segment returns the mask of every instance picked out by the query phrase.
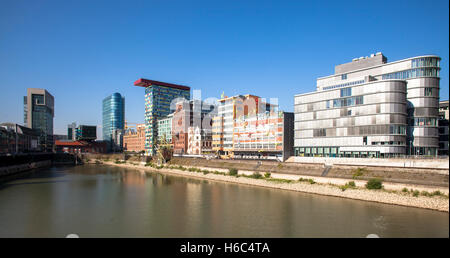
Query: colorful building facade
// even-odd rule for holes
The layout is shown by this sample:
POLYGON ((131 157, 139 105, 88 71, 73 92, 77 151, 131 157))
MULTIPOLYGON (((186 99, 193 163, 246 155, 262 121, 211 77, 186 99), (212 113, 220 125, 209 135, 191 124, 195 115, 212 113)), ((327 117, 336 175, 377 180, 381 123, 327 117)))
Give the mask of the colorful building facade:
POLYGON ((145 79, 140 78, 134 82, 135 86, 145 87, 145 151, 146 155, 151 155, 155 154, 155 145, 157 144, 158 136, 157 120, 171 114, 171 105, 172 101, 179 98, 184 99, 190 99, 190 87, 168 83, 145 79))
POLYGON ((278 106, 267 103, 257 96, 251 95, 240 95, 232 97, 225 97, 219 100, 218 116, 214 117, 213 121, 212 136, 212 150, 222 156, 230 158, 257 159, 271 159, 284 160, 293 155, 293 135, 294 117, 293 113, 289 113, 278 111, 278 106))

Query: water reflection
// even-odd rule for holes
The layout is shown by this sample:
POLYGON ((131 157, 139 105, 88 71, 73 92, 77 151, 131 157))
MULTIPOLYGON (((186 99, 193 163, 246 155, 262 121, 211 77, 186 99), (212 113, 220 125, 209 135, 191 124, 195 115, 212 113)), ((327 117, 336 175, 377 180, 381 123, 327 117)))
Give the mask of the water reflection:
POLYGON ((449 237, 448 213, 439 212, 307 194, 201 180, 184 177, 178 177, 157 173, 146 173, 142 170, 94 165, 75 167, 63 167, 47 169, 0 185, 0 237, 64 237, 72 232, 82 237, 364 237, 370 234, 376 234, 382 237, 449 237))

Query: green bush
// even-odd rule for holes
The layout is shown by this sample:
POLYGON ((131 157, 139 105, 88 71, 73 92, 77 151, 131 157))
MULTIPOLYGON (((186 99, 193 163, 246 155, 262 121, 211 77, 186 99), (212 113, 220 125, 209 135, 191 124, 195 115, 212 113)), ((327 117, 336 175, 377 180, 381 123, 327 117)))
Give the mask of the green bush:
POLYGON ((382 180, 378 179, 371 179, 367 182, 366 187, 368 189, 382 189, 383 185, 382 187, 382 180))
POLYGON ((342 185, 338 187, 343 191, 347 190, 349 187, 347 184, 346 185, 342 185))
POLYGON ((238 174, 238 170, 234 168, 230 168, 229 171, 229 175, 233 176, 237 176, 238 174))
POLYGON ((414 190, 413 192, 412 190, 412 193, 414 197, 418 197, 420 193, 418 190, 414 190))
POLYGON ((315 184, 316 183, 313 179, 309 179, 308 182, 311 184, 315 184))
POLYGON ((271 177, 271 173, 270 172, 266 172, 264 175, 265 178, 270 178, 271 177))
POLYGON ((426 191, 422 191, 421 194, 423 196, 431 196, 431 194, 430 193, 426 191))
POLYGON ((431 194, 434 196, 440 196, 443 194, 438 190, 436 191, 435 191, 431 194))
POLYGON ((348 186, 354 188, 356 187, 356 185, 354 181, 351 181, 347 183, 348 186))
POLYGON ((256 179, 261 179, 262 177, 262 176, 259 172, 255 172, 249 177, 256 179))
POLYGON ((354 170, 353 177, 353 179, 357 179, 356 178, 364 175, 362 174, 367 171, 366 170, 365 168, 356 168, 358 169, 354 170))
POLYGON ((407 188, 406 187, 402 189, 402 192, 407 193, 409 192, 407 188))
POLYGON ((303 182, 308 181, 308 180, 301 177, 298 179, 299 182, 303 182))

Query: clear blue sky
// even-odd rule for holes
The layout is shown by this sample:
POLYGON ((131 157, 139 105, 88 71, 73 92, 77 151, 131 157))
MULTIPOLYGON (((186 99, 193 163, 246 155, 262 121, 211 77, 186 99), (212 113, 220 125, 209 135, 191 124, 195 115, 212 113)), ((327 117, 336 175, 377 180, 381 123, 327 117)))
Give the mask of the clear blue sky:
POLYGON ((334 65, 351 61, 353 57, 365 56, 380 51, 392 61, 419 55, 434 54, 441 56, 441 99, 449 99, 449 0, 439 1, 232 1, 41 1, 0 0, 0 122, 23 122, 23 98, 28 87, 45 88, 55 96, 55 133, 65 135, 67 124, 73 122, 101 125, 101 103, 103 98, 114 92, 119 92, 126 97, 126 119, 131 122, 144 122, 144 89, 132 85, 140 77, 186 85, 202 90, 203 97, 219 97, 223 90, 228 95, 249 93, 268 98, 278 96, 282 110, 293 111, 293 95, 315 90, 316 77, 331 75, 334 71, 334 65))

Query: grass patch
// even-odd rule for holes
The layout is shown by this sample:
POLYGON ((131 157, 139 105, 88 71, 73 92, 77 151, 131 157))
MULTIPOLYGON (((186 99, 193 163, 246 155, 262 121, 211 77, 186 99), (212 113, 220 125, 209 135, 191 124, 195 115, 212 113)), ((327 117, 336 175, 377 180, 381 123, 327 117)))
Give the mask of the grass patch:
POLYGON ((265 178, 270 178, 271 177, 271 173, 270 172, 266 172, 264 175, 265 178))
POLYGON ((353 179, 357 179, 358 177, 363 176, 365 172, 367 172, 366 168, 358 168, 353 171, 353 175, 352 177, 353 179))
POLYGON ((265 180, 272 182, 283 183, 291 183, 294 181, 292 180, 287 179, 271 178, 266 178, 265 180))
POLYGON ((339 186, 339 188, 343 191, 344 191, 350 188, 356 188, 356 185, 354 181, 350 181, 344 185, 339 186))

